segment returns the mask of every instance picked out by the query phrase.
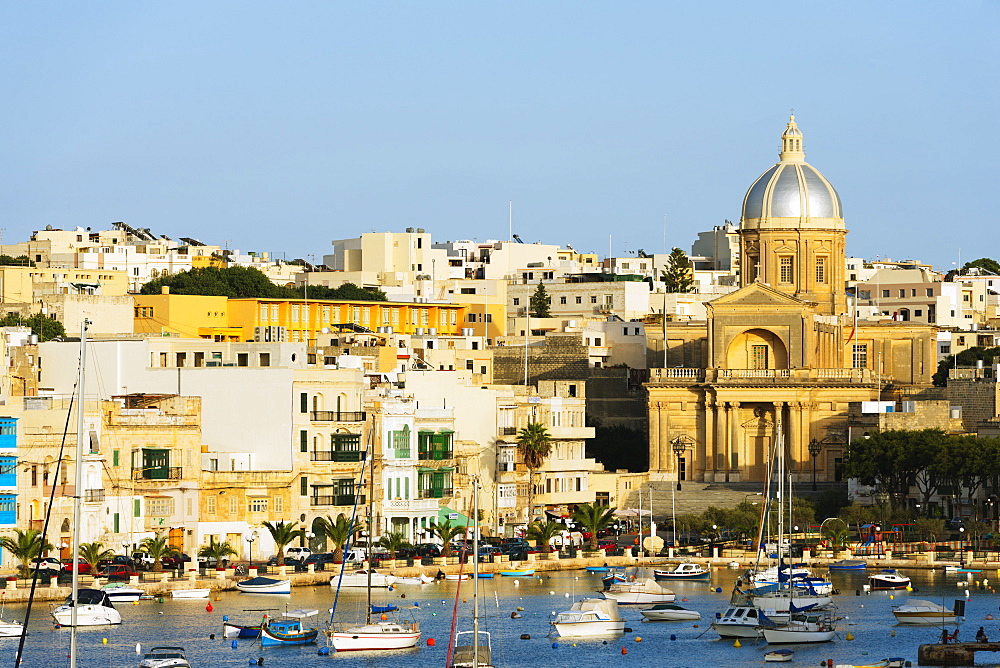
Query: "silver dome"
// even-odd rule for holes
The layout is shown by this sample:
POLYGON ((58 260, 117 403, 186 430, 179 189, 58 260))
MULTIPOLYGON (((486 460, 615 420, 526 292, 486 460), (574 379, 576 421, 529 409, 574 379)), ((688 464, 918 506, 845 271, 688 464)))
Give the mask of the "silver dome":
POLYGON ((743 219, 780 218, 843 218, 840 198, 833 186, 812 166, 803 162, 779 162, 759 177, 749 189, 743 203, 743 219))

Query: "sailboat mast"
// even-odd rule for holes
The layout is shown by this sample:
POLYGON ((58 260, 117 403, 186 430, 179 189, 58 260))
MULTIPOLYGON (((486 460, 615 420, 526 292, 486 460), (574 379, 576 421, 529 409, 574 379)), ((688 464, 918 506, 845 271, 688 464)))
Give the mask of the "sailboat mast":
POLYGON ((70 654, 70 668, 77 668, 77 645, 79 575, 79 529, 81 521, 81 494, 83 483, 83 469, 82 465, 84 422, 84 396, 86 353, 86 337, 89 320, 84 319, 81 325, 80 348, 80 365, 77 392, 77 424, 76 445, 74 461, 75 471, 74 470, 73 521, 71 534, 72 548, 72 595, 70 654))
POLYGON ((473 487, 473 544, 474 574, 473 597, 474 605, 473 628, 473 668, 478 668, 479 664, 479 604, 478 600, 479 586, 479 569, 478 565, 479 533, 479 480, 477 476, 472 479, 473 487))
POLYGON ((372 606, 372 594, 373 546, 372 542, 374 537, 373 515, 374 493, 375 488, 374 481, 374 456, 373 447, 369 447, 368 455, 370 462, 368 503, 367 524, 367 530, 368 534, 367 547, 368 566, 367 571, 367 595, 366 624, 371 624, 372 606))

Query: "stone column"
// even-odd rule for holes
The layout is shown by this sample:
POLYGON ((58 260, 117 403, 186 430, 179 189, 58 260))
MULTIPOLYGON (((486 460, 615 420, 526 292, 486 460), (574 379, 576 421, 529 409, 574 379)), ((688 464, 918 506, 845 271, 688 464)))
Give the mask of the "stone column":
POLYGON ((788 452, 790 456, 790 461, 786 462, 786 467, 790 470, 795 470, 795 475, 794 479, 797 483, 802 481, 802 452, 807 450, 806 444, 803 443, 801 402, 788 402, 790 428, 789 435, 788 452))
POLYGON ((649 471, 661 470, 665 468, 661 462, 660 455, 663 445, 660 441, 660 402, 650 402, 648 409, 648 415, 649 423, 648 427, 649 439, 649 471))
POLYGON ((719 466, 719 454, 724 458, 726 454, 725 411, 724 403, 717 401, 713 402, 712 416, 713 414, 713 467, 716 471, 714 480, 720 482, 728 480, 728 467, 723 460, 722 466, 719 466))
POLYGON ((737 454, 737 466, 732 468, 732 459, 730 459, 731 477, 732 480, 738 482, 742 481, 742 473, 743 469, 747 464, 740 440, 740 402, 736 401, 729 403, 730 410, 729 419, 730 457, 735 453, 737 454))

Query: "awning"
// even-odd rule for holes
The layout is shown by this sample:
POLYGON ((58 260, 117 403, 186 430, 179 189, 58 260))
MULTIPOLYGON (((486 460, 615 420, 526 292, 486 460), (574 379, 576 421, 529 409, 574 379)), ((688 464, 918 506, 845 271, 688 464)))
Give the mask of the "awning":
POLYGON ((454 471, 454 467, 418 467, 418 473, 422 473, 442 471, 449 472, 454 471))
POLYGON ((468 517, 446 506, 440 506, 438 510, 438 522, 450 521, 454 525, 466 527, 470 526, 470 521, 468 517))

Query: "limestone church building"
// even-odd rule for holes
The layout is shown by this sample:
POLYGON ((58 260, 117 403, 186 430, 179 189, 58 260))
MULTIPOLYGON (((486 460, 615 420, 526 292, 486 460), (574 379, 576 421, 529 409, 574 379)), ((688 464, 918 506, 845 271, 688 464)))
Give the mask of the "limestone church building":
POLYGON ((846 425, 849 402, 905 397, 929 386, 936 364, 934 351, 935 327, 910 322, 858 321, 850 315, 844 277, 846 228, 840 197, 829 181, 805 160, 803 137, 792 116, 782 136, 779 160, 752 183, 744 198, 740 230, 740 289, 707 304, 707 321, 663 324, 664 347, 658 354, 662 368, 653 368, 647 385, 650 478, 722 482, 762 481, 766 474, 767 454, 780 428, 786 448, 786 461, 800 481, 811 477, 814 461, 818 481, 840 480, 839 467, 848 438, 846 425))

